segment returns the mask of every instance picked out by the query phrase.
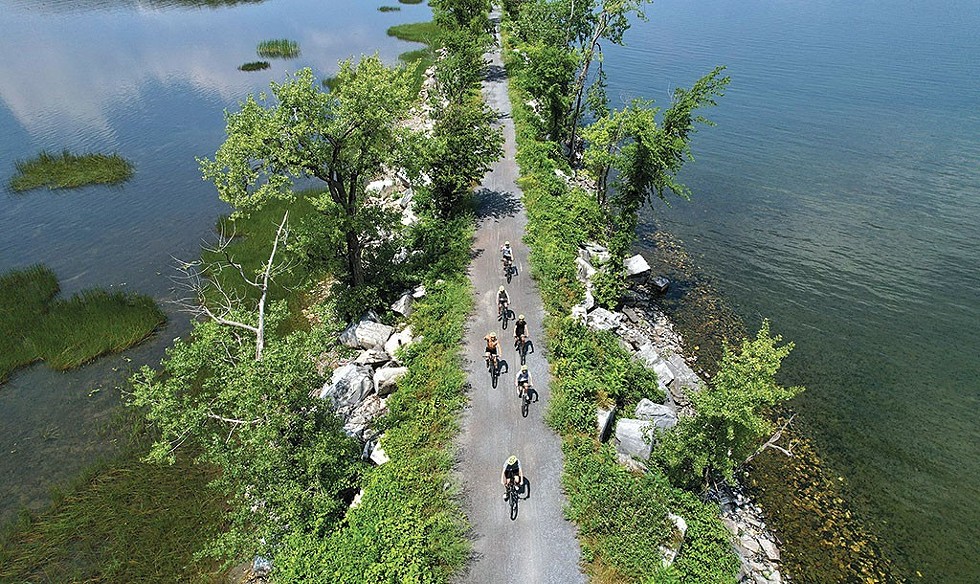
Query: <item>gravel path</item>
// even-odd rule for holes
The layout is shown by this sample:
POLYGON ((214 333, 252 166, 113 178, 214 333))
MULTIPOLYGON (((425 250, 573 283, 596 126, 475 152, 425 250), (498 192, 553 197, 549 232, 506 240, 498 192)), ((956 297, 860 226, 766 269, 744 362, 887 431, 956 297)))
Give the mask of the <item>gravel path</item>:
POLYGON ((530 276, 526 248, 521 241, 527 220, 520 202, 513 124, 505 74, 498 49, 491 55, 490 76, 482 88, 486 102, 501 114, 500 124, 505 136, 504 156, 485 177, 477 193, 479 221, 469 273, 475 289, 475 309, 468 321, 465 343, 471 403, 463 415, 458 472, 464 489, 466 511, 470 521, 474 555, 460 581, 533 584, 542 583, 570 584, 587 581, 579 568, 580 550, 573 525, 563 517, 562 508, 565 501, 559 485, 562 461, 559 437, 544 424, 543 414, 549 395, 549 374, 540 330, 544 312, 540 294, 530 276), (528 356, 527 363, 540 401, 531 404, 528 417, 523 419, 513 379, 521 363, 513 347, 513 323, 504 331, 496 318, 495 293, 500 285, 505 285, 515 314, 525 313, 536 352, 528 356), (511 520, 499 481, 500 471, 510 453, 519 456, 527 480, 516 520, 511 520), (498 387, 493 389, 483 359, 484 335, 495 330, 502 342, 502 357, 510 366, 510 372, 501 374, 498 387), (512 244, 519 273, 507 285, 499 260, 499 247, 508 239, 512 244))

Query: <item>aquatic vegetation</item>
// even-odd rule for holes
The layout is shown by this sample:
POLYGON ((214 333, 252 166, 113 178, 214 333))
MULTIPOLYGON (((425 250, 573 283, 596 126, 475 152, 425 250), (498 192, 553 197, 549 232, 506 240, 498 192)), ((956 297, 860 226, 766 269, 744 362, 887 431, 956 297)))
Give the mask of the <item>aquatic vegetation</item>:
POLYGON ((74 368, 105 354, 118 352, 137 344, 148 336, 167 319, 151 298, 143 295, 94 289, 84 291, 68 299, 55 299, 60 287, 52 270, 43 266, 33 266, 23 270, 16 270, 0 275, 0 383, 6 380, 10 373, 20 367, 43 359, 54 369, 63 370, 74 368))
POLYGON ((389 12, 400 11, 401 7, 384 5, 379 7, 378 6, 378 10, 382 12, 389 12))
POLYGON ((429 45, 433 44, 439 35, 440 30, 438 26, 435 22, 431 21, 427 22, 408 23, 393 26, 387 29, 387 35, 393 37, 406 41, 423 43, 429 45))
POLYGON ((42 150, 35 159, 16 162, 17 174, 10 182, 10 188, 15 191, 24 191, 46 186, 51 189, 73 188, 95 184, 118 184, 131 178, 134 172, 133 165, 116 154, 108 155, 94 153, 75 156, 65 149, 59 156, 42 150))
POLYGON ((289 59, 298 57, 301 53, 297 42, 286 39, 276 39, 260 42, 257 48, 257 53, 260 57, 269 58, 278 58, 289 59))
POLYGON ((254 61, 252 62, 248 62, 241 65, 237 68, 241 71, 245 71, 249 72, 267 69, 270 67, 270 63, 267 61, 254 61))
POLYGON ((422 0, 398 0, 400 4, 413 5, 420 4, 424 1, 422 0))

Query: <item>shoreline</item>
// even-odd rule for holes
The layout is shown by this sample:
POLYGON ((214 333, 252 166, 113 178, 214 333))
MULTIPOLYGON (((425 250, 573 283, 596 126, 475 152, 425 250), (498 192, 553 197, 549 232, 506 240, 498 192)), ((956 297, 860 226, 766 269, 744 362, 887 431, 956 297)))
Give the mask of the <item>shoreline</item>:
MULTIPOLYGON (((850 501, 845 475, 829 467, 820 456, 818 445, 806 432, 808 421, 803 417, 784 431, 784 439, 796 456, 792 458, 772 453, 763 453, 749 464, 741 480, 747 493, 765 509, 769 527, 780 541, 781 559, 789 577, 798 582, 825 582, 857 577, 876 582, 899 582, 908 577, 884 554, 882 539, 862 518, 850 501), (815 573, 821 575, 816 578, 807 577, 815 573)), ((682 346, 689 345, 698 353, 695 368, 709 377, 714 373, 722 343, 734 341, 745 334, 746 326, 688 254, 680 240, 653 225, 647 225, 650 233, 635 246, 649 262, 654 274, 667 274, 672 282, 667 294, 652 297, 651 302, 672 324, 682 346)), ((784 418, 794 414, 790 410, 776 413, 776 417, 784 418)))

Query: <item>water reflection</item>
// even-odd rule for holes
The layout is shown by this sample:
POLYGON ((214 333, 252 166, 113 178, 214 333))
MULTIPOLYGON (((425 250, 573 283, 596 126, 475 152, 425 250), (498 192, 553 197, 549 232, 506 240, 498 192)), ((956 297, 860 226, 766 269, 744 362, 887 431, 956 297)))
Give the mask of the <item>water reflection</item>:
MULTIPOLYGON (((228 211, 210 185, 202 181, 194 157, 212 155, 224 137, 223 108, 233 109, 246 94, 268 90, 269 80, 283 80, 289 72, 306 65, 324 77, 334 74, 339 59, 378 52, 386 62, 395 63, 398 54, 413 46, 385 36, 388 25, 429 19, 425 5, 407 6, 400 12, 379 13, 375 4, 349 0, 325 3, 314 0, 247 2, 117 1, 43 2, 0 0, 0 127, 0 182, 6 183, 14 171, 14 161, 33 156, 39 150, 115 151, 136 164, 135 178, 118 188, 93 187, 59 192, 0 193, 0 271, 43 261, 58 274, 64 295, 95 286, 144 292, 163 302, 170 298, 170 257, 194 258, 199 242, 208 236, 218 215, 228 211), (254 60, 257 43, 278 37, 298 41, 303 56, 291 61, 274 60, 271 69, 253 74, 236 70, 240 64, 254 60), (176 10, 172 7, 230 5, 224 10, 176 10)), ((0 388, 0 524, 19 508, 42 504, 52 483, 69 478, 111 447, 100 428, 109 421, 128 371, 138 364, 155 362, 174 335, 187 333, 186 317, 170 311, 171 323, 154 341, 122 355, 102 359, 75 372, 55 373, 41 364, 20 372, 0 388)))

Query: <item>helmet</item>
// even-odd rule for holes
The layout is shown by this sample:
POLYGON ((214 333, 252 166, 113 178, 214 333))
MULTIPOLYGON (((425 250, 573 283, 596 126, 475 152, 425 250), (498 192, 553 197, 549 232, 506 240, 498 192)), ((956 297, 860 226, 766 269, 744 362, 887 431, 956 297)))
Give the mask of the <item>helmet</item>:
POLYGON ((527 365, 522 365, 521 367, 521 371, 527 371, 528 369, 527 365))
POLYGON ((505 241, 505 244, 504 245, 509 247, 511 245, 509 241, 505 241))
POLYGON ((521 314, 518 316, 518 320, 525 320, 525 315, 521 314))
POLYGON ((516 464, 518 460, 517 456, 513 455, 511 455, 507 460, 507 465, 512 465, 516 464))
POLYGON ((495 332, 490 332, 489 334, 490 338, 495 339, 497 336, 495 332))
POLYGON ((505 289, 505 288, 502 284, 499 288, 499 292, 503 292, 505 289))

